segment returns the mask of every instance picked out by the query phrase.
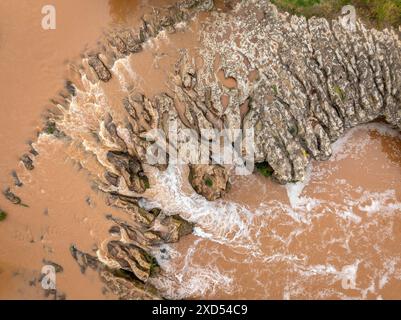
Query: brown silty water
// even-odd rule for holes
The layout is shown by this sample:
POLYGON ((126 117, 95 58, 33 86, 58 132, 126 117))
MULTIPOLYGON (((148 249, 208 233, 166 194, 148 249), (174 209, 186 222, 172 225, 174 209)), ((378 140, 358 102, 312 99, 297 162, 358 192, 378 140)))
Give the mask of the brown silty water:
MULTIPOLYGON (((3 148, 0 179, 3 187, 14 184, 10 173, 14 168, 24 186, 12 188, 30 208, 14 206, 2 198, 0 205, 9 215, 1 224, 0 271, 0 295, 1 299, 24 298, 45 298, 39 279, 44 260, 54 261, 63 267, 63 271, 57 274, 57 290, 71 299, 116 298, 104 288, 96 273, 89 271, 82 274, 69 252, 70 245, 76 244, 85 252, 94 252, 107 236, 111 223, 104 217, 107 213, 124 218, 123 213, 106 205, 104 197, 91 188, 91 181, 105 170, 93 156, 102 152, 89 132, 99 128, 99 119, 105 110, 112 112, 114 119, 122 118, 121 101, 127 91, 134 89, 150 97, 161 92, 170 92, 168 76, 180 55, 180 49, 187 48, 199 67, 203 62, 198 51, 198 34, 203 20, 208 15, 203 13, 173 34, 164 33, 146 43, 143 51, 117 62, 113 68, 113 78, 109 83, 91 87, 89 81, 77 74, 72 64, 65 62, 78 60, 82 49, 93 46, 106 28, 118 23, 133 25, 153 6, 165 5, 167 1, 73 1, 55 1, 57 12, 57 30, 45 31, 40 26, 42 1, 11 3, 1 3, 1 49, 2 91, 1 144, 3 148), (75 139, 67 145, 44 133, 36 140, 34 135, 45 106, 63 84, 65 76, 73 78, 82 93, 70 108, 62 128, 75 139), (33 171, 28 171, 17 161, 20 155, 30 149, 23 143, 31 138, 39 155, 35 159, 33 171)), ((334 145, 334 154, 327 162, 312 162, 306 182, 282 186, 259 174, 233 177, 231 191, 222 199, 211 202, 196 194, 187 181, 188 171, 187 167, 170 167, 165 171, 152 171, 150 188, 145 194, 144 207, 152 207, 157 204, 167 212, 180 213, 185 218, 196 223, 194 234, 181 239, 179 243, 164 245, 153 252, 164 272, 152 282, 166 298, 252 298, 257 299, 346 298, 400 298, 401 258, 399 246, 401 234, 401 170, 401 136, 379 122, 352 129, 334 145)), ((235 79, 224 78, 224 73, 216 68, 215 73, 222 86, 229 88, 237 86, 235 79)), ((250 69, 249 80, 254 81, 258 72, 250 69)), ((227 97, 221 96, 222 105, 228 105, 227 97)), ((243 105, 240 110, 245 114, 247 106, 243 105)))

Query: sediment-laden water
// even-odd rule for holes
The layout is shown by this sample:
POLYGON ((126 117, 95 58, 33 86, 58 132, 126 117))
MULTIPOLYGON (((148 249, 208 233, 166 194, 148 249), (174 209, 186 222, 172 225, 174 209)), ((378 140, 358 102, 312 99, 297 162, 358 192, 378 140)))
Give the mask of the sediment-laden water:
POLYGON ((159 254, 160 260, 171 273, 160 285, 166 287, 169 297, 189 297, 275 299, 328 298, 332 299, 381 298, 395 298, 399 281, 399 234, 398 227, 401 209, 399 180, 400 176, 400 135, 381 124, 374 124, 350 130, 335 146, 335 152, 332 159, 325 162, 312 162, 306 182, 287 186, 280 186, 259 175, 235 178, 231 192, 224 199, 211 203, 188 189, 180 178, 182 172, 175 167, 159 176, 155 200, 165 208, 175 211, 181 209, 185 218, 196 221, 197 225, 194 236, 166 249, 167 253, 159 254))
MULTIPOLYGON (((40 284, 41 267, 51 261, 63 266, 63 270, 57 274, 57 296, 74 299, 117 298, 100 280, 97 273, 90 270, 82 273, 70 253, 71 244, 94 255, 108 235, 112 223, 105 215, 126 219, 126 213, 107 205, 106 197, 92 185, 104 175, 105 153, 112 146, 103 144, 91 133, 104 131, 104 119, 109 112, 117 123, 125 122, 121 101, 131 90, 139 91, 148 97, 164 92, 172 92, 168 77, 181 53, 180 49, 186 48, 199 66, 203 63, 197 35, 207 14, 203 13, 178 27, 175 33, 162 32, 159 36, 146 42, 141 52, 116 61, 111 71, 112 79, 106 84, 94 83, 74 67, 84 46, 93 47, 104 30, 118 23, 133 25, 154 6, 166 5, 165 1, 145 1, 134 3, 127 1, 56 1, 58 24, 57 30, 45 31, 40 28, 41 1, 20 2, 9 6, 3 1, 1 5, 0 44, 1 83, 2 87, 0 140, 3 152, 0 165, 0 181, 3 189, 8 186, 30 207, 16 206, 1 198, 0 207, 8 213, 7 219, 0 223, 0 298, 45 298, 45 293, 40 284), (67 144, 50 133, 43 132, 35 138, 35 129, 40 126, 40 115, 54 103, 49 101, 63 84, 65 77, 73 78, 77 92, 57 127, 72 138, 67 144), (19 161, 20 155, 29 151, 28 139, 39 155, 34 160, 35 169, 29 172, 19 161), (11 171, 15 172, 23 186, 15 186, 11 171)), ((146 191, 140 205, 147 209, 158 207, 171 214, 179 214, 185 219, 195 223, 194 234, 182 238, 178 243, 161 245, 151 250, 162 270, 160 275, 149 280, 165 297, 173 299, 192 298, 302 299, 336 298, 341 299, 366 298, 382 299, 400 298, 401 268, 401 252, 399 246, 401 234, 401 135, 383 123, 371 123, 348 130, 333 146, 333 155, 325 162, 311 161, 304 182, 280 185, 258 173, 248 176, 233 176, 231 190, 221 199, 209 201, 194 191, 187 179, 189 170, 186 166, 170 166, 162 172, 147 167, 151 188, 146 191)), ((225 88, 235 88, 237 83, 215 71, 225 88)), ((177 104, 179 116, 183 112, 177 104)))

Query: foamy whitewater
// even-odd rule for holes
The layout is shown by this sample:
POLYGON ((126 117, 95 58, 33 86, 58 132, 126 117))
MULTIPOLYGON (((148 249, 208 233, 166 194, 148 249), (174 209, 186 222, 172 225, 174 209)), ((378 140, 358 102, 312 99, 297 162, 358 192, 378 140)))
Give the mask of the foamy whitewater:
MULTIPOLYGON (((372 142, 369 132, 376 131, 381 135, 401 139, 400 134, 383 124, 368 124, 350 130, 332 146, 334 155, 323 165, 314 161, 309 166, 306 179, 302 182, 285 185, 287 201, 280 201, 271 196, 267 187, 264 191, 263 199, 254 210, 241 203, 224 199, 210 202, 196 193, 188 184, 188 167, 170 166, 164 171, 150 170, 151 187, 140 204, 146 209, 160 207, 168 214, 179 214, 185 219, 195 223, 194 236, 182 239, 178 244, 164 245, 153 252, 163 270, 162 275, 151 281, 165 297, 175 299, 198 297, 275 298, 365 298, 372 294, 376 299, 381 297, 376 291, 383 288, 392 279, 401 279, 401 257, 392 255, 395 251, 384 252, 385 243, 393 234, 394 217, 401 212, 401 204, 394 189, 378 191, 366 190, 361 186, 356 186, 344 178, 335 178, 341 171, 341 162, 361 159, 372 142), (368 258, 364 246, 372 247, 378 256, 368 258), (361 269, 369 269, 366 276, 360 277, 361 269), (379 225, 379 217, 387 222, 379 225), (361 267, 365 262, 368 266, 361 267)), ((108 150, 117 147, 108 137, 103 119, 110 115, 117 126, 118 134, 128 146, 133 144, 125 130, 117 108, 113 105, 113 99, 120 101, 115 95, 124 95, 136 86, 141 87, 142 78, 133 71, 129 58, 116 60, 112 72, 118 81, 120 92, 110 95, 100 83, 93 84, 82 74, 82 90, 77 89, 77 95, 73 97, 60 128, 76 141, 81 141, 80 148, 93 156, 103 169, 109 166, 106 156, 108 150), (98 133, 99 142, 91 133, 98 133)), ((76 156, 76 160, 94 174, 102 175, 102 171, 89 170, 87 157, 76 156)), ((160 39, 145 44, 156 47, 160 39)), ((117 190, 123 194, 129 194, 129 190, 117 190)), ((74 159, 74 153, 69 152, 69 157, 74 159)))
MULTIPOLYGON (((170 166, 166 171, 156 173, 152 200, 143 200, 141 204, 146 208, 161 207, 167 212, 174 213, 179 212, 184 218, 196 223, 195 234, 197 238, 188 248, 178 250, 176 244, 164 246, 162 252, 154 252, 165 271, 164 275, 155 281, 155 285, 170 298, 180 298, 229 295, 235 293, 241 295, 240 285, 235 277, 235 265, 251 269, 252 264, 268 268, 275 268, 283 263, 297 276, 290 276, 280 298, 289 299, 305 294, 304 288, 322 279, 329 284, 337 283, 344 290, 357 290, 359 298, 366 298, 368 294, 374 294, 377 281, 382 288, 390 275, 401 280, 401 275, 394 266, 401 261, 399 256, 392 257, 382 256, 382 273, 375 271, 372 282, 358 288, 356 281, 360 262, 367 258, 349 245, 356 233, 368 232, 371 225, 377 224, 376 220, 378 216, 389 217, 401 212, 401 204, 397 198, 395 190, 389 189, 383 192, 374 192, 360 187, 356 188, 343 179, 336 179, 337 188, 342 200, 337 202, 318 197, 319 193, 332 186, 325 182, 328 177, 340 169, 339 162, 363 153, 371 140, 368 134, 372 130, 384 135, 401 138, 397 132, 382 124, 369 124, 351 130, 333 146, 333 155, 325 169, 319 169, 316 162, 310 166, 307 179, 303 182, 286 185, 289 205, 272 199, 266 193, 266 200, 260 203, 259 208, 253 211, 242 205, 225 200, 210 202, 197 194, 184 188, 185 168, 174 167, 170 166), (338 237, 329 241, 337 241, 347 254, 341 267, 337 263, 313 264, 308 262, 313 251, 308 248, 289 249, 297 237, 310 232, 319 221, 323 221, 334 215, 338 237), (292 230, 284 233, 274 229, 283 220, 292 230), (354 135, 363 131, 363 139, 352 139, 354 135), (221 268, 221 259, 233 265, 221 268), (314 196, 307 193, 309 186, 314 196), (232 257, 226 255, 231 251, 232 257)), ((264 270, 253 270, 256 285, 261 287, 265 293, 258 298, 269 298, 274 294, 269 289, 269 283, 274 283, 274 277, 267 282, 257 281, 258 276, 264 270)), ((313 297, 318 298, 329 297, 336 293, 339 298, 356 298, 330 288, 320 291, 313 297)), ((391 227, 381 227, 374 245, 379 249, 387 237, 391 237, 391 227)), ((322 240, 317 239, 317 245, 323 245, 322 240)))

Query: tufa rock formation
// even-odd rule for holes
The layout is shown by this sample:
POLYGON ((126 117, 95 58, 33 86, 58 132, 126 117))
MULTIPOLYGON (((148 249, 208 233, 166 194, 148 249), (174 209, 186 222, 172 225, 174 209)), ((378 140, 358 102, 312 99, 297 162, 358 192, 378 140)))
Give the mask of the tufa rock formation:
MULTIPOLYGON (((161 298, 156 289, 149 285, 149 279, 162 273, 155 258, 151 255, 152 248, 164 243, 178 241, 180 237, 192 232, 193 225, 178 216, 158 209, 146 210, 140 207, 139 201, 152 186, 146 174, 146 150, 154 143, 145 136, 158 127, 168 136, 171 120, 176 121, 178 133, 189 127, 195 132, 194 139, 200 139, 201 129, 254 129, 255 162, 263 164, 278 182, 285 183, 303 180, 310 159, 323 160, 330 158, 332 144, 350 127, 380 119, 401 130, 401 42, 395 30, 369 30, 358 20, 353 27, 343 26, 341 22, 315 18, 307 19, 280 12, 267 0, 227 1, 229 10, 213 10, 203 22, 199 35, 200 47, 196 50, 203 62, 197 63, 186 48, 179 48, 179 58, 168 79, 170 90, 149 97, 135 90, 128 90, 118 109, 104 98, 104 86, 113 82, 115 65, 144 49, 145 44, 162 32, 169 34, 175 32, 178 23, 191 20, 199 11, 212 10, 214 1, 186 0, 169 7, 155 9, 153 13, 143 17, 141 25, 135 31, 123 26, 109 32, 97 51, 88 53, 79 71, 81 84, 68 80, 64 92, 54 101, 58 111, 50 115, 44 132, 71 143, 84 141, 85 151, 94 155, 102 173, 93 176, 96 187, 108 195, 109 204, 120 208, 127 213, 127 221, 108 216, 113 223, 109 238, 102 243, 95 258, 72 247, 71 252, 84 273, 87 267, 97 270, 109 289, 122 298, 139 299, 161 298), (96 124, 82 122, 83 116, 98 117, 96 124), (78 117, 74 114, 77 110, 82 113, 78 117)), ((189 180, 195 191, 213 201, 228 191, 232 167, 213 164, 190 164, 189 180)), ((5 195, 12 203, 20 204, 21 200, 7 189, 5 195)), ((35 167, 29 155, 21 159, 29 171, 35 167)), ((178 152, 182 151, 179 144, 167 141, 178 152)), ((192 155, 200 151, 194 148, 189 150, 192 155)))

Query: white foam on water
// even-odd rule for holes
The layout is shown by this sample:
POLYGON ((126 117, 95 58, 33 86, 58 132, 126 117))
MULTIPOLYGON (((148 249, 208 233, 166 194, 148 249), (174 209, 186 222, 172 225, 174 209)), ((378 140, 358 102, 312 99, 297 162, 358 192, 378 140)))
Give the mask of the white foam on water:
POLYGON ((357 224, 359 224, 361 222, 362 218, 351 211, 351 210, 347 210, 343 212, 339 212, 338 215, 344 219, 347 220, 347 219, 357 224))
POLYGON ((292 208, 296 208, 307 204, 309 200, 306 198, 301 197, 302 192, 308 183, 310 182, 312 170, 312 164, 309 164, 307 168, 306 175, 304 181, 301 182, 291 183, 286 184, 286 188, 288 197, 292 208))
POLYGON ((356 127, 362 130, 372 131, 376 131, 382 135, 392 137, 397 137, 401 140, 401 133, 397 130, 392 128, 388 125, 384 123, 370 123, 362 126, 356 127))
POLYGON ((233 279, 229 276, 222 273, 216 265, 202 265, 195 263, 193 257, 196 252, 198 245, 204 240, 201 238, 195 241, 189 249, 185 253, 181 254, 171 245, 163 245, 163 249, 164 253, 162 255, 160 250, 154 254, 163 270, 163 272, 159 277, 151 279, 151 283, 160 290, 165 298, 174 299, 181 299, 191 297, 202 297, 214 294, 217 290, 224 290, 228 293, 232 292, 233 288, 233 279), (171 259, 178 261, 184 260, 181 266, 177 266, 171 259), (166 259, 165 255, 168 255, 168 259, 166 259))
POLYGON ((258 247, 256 239, 252 235, 251 229, 254 225, 253 221, 258 212, 252 212, 243 206, 235 203, 223 200, 209 201, 194 191, 190 194, 184 193, 182 189, 183 185, 182 169, 175 165, 171 165, 163 172, 156 172, 155 197, 151 200, 142 199, 141 205, 148 209, 155 207, 160 207, 168 213, 181 213, 182 217, 197 224, 195 231, 198 236, 209 238, 209 240, 235 247, 242 247, 250 250, 254 250, 258 247))
MULTIPOLYGON (((83 89, 76 88, 76 95, 71 97, 69 108, 67 110, 61 109, 64 115, 63 119, 57 123, 59 128, 72 138, 72 143, 95 157, 98 163, 103 167, 113 172, 113 166, 107 161, 107 152, 111 149, 118 150, 120 147, 111 136, 105 126, 104 120, 110 115, 114 117, 116 111, 110 103, 105 89, 100 82, 92 83, 84 73, 81 77, 83 89)), ((134 78, 135 76, 127 58, 116 60, 115 68, 124 70, 120 75, 126 74, 130 78, 134 78)), ((116 122, 118 132, 130 146, 133 141, 127 141, 129 135, 126 129, 119 126, 119 122, 116 122)), ((85 167, 85 159, 75 159, 84 167, 85 167)), ((102 172, 97 172, 98 175, 102 175, 102 172)))
MULTIPOLYGON (((232 269, 226 269, 219 266, 217 261, 209 261, 206 265, 196 261, 196 252, 201 241, 211 241, 229 248, 240 254, 239 263, 261 265, 271 268, 288 264, 289 272, 298 274, 292 277, 283 293, 283 297, 288 299, 305 295, 311 283, 330 284, 328 288, 315 294, 314 298, 337 297, 345 299, 366 298, 370 293, 377 295, 375 281, 382 287, 395 276, 394 272, 372 274, 373 281, 362 287, 358 279, 359 264, 365 257, 355 252, 351 245, 353 238, 352 230, 363 230, 375 223, 375 214, 391 216, 401 211, 401 205, 394 190, 375 192, 353 187, 344 180, 339 181, 343 201, 338 203, 333 201, 305 195, 305 189, 310 183, 318 181, 322 187, 326 183, 322 175, 310 166, 304 182, 286 186, 290 205, 271 199, 264 200, 257 210, 252 211, 236 203, 223 200, 210 202, 194 192, 184 192, 183 187, 183 168, 170 166, 167 170, 156 174, 155 192, 156 196, 150 200, 143 200, 142 204, 148 208, 159 206, 171 213, 181 213, 184 218, 197 223, 193 233, 200 238, 185 252, 178 253, 177 261, 185 260, 184 266, 178 265, 172 260, 162 261, 162 268, 167 272, 157 285, 168 297, 178 299, 182 298, 219 295, 224 291, 224 296, 238 290, 244 290, 236 278, 231 275, 232 269), (309 253, 307 245, 304 250, 292 252, 289 245, 300 235, 310 232, 309 227, 318 220, 334 213, 338 217, 337 221, 339 236, 330 240, 345 248, 347 257, 352 257, 354 262, 337 268, 327 260, 324 264, 309 264, 309 253), (274 225, 280 225, 283 215, 291 216, 293 231, 282 234, 274 229, 274 225), (264 245, 269 239, 280 244, 272 250, 264 245), (343 292, 330 285, 340 285, 343 292)), ((355 151, 355 147, 349 148, 344 145, 356 131, 351 131, 346 138, 337 145, 342 160, 355 151)), ((383 236, 378 238, 377 249, 391 235, 382 230, 383 236)), ((264 297, 270 297, 270 289, 262 286, 264 297)), ((257 282, 258 272, 255 272, 255 279, 249 280, 257 282)), ((369 130, 374 130, 377 126, 369 126, 369 130)), ((330 242, 325 243, 330 246, 330 242)))
POLYGON ((366 149, 367 145, 371 142, 371 138, 366 134, 364 134, 364 139, 360 140, 356 143, 350 143, 349 140, 357 133, 362 131, 366 133, 370 131, 375 131, 382 135, 393 137, 397 137, 401 139, 401 133, 394 129, 383 123, 370 123, 362 126, 358 126, 348 130, 345 134, 332 144, 332 149, 333 153, 331 157, 328 161, 335 161, 342 160, 350 156, 353 157, 353 155, 360 155, 363 150, 366 149))
POLYGON ((388 259, 384 264, 384 269, 381 273, 379 282, 378 287, 379 289, 383 289, 392 277, 394 277, 398 280, 400 280, 399 274, 397 278, 397 263, 398 263, 397 259, 388 259))
POLYGON ((366 146, 369 142, 370 139, 367 135, 365 140, 358 143, 350 143, 351 139, 358 130, 362 130, 358 127, 354 127, 347 132, 345 134, 332 144, 331 149, 332 147, 332 155, 328 161, 335 161, 344 160, 352 154, 359 154, 366 146))
MULTIPOLYGON (((221 251, 227 246, 241 256, 242 263, 265 265, 273 268, 282 263, 288 264, 291 271, 298 273, 296 288, 290 284, 283 294, 286 299, 295 296, 316 279, 327 276, 329 284, 340 280, 344 287, 357 286, 357 276, 359 260, 338 271, 331 263, 308 265, 308 249, 292 252, 289 245, 300 234, 310 232, 311 222, 331 213, 339 217, 338 222, 341 238, 332 240, 337 241, 353 255, 359 253, 351 251, 348 241, 352 235, 350 226, 361 229, 375 222, 375 214, 392 215, 401 208, 394 190, 389 190, 382 192, 369 192, 362 189, 352 190, 358 193, 351 198, 347 181, 340 181, 344 203, 336 203, 322 199, 305 196, 305 189, 311 181, 318 180, 324 185, 324 181, 319 172, 312 172, 312 166, 308 167, 305 181, 286 186, 290 206, 271 199, 264 201, 257 210, 252 211, 240 204, 221 199, 211 202, 192 191, 188 192, 184 191, 182 168, 171 165, 164 171, 155 173, 155 183, 151 185, 155 195, 149 200, 142 199, 140 203, 146 208, 160 207, 167 213, 175 214, 180 213, 183 218, 196 223, 194 234, 198 237, 185 252, 178 252, 174 245, 164 245, 165 252, 155 251, 155 255, 162 268, 162 275, 151 281, 168 298, 181 299, 181 298, 210 296, 217 292, 232 293, 237 287, 236 279, 213 259, 204 264, 196 260, 196 254, 200 244, 208 241, 223 245, 221 251), (291 224, 292 232, 286 233, 275 230, 274 225, 280 225, 282 220, 291 224), (262 244, 271 240, 279 244, 271 247, 262 244), (283 215, 292 217, 292 221, 283 220, 283 215), (362 214, 355 214, 357 208, 362 214)), ((113 113, 107 102, 107 97, 99 84, 93 84, 83 76, 84 91, 77 90, 77 96, 72 98, 70 109, 66 111, 68 118, 63 124, 76 141, 85 133, 95 130, 100 135, 101 141, 83 140, 82 145, 89 151, 96 155, 100 163, 106 167, 105 151, 113 142, 108 140, 102 124, 103 115, 108 112, 113 113)), ((370 124, 351 130, 333 145, 334 154, 331 161, 344 159, 363 150, 371 140, 366 134, 363 143, 349 143, 350 138, 359 130, 376 130, 381 134, 401 137, 398 133, 382 124, 370 124)), ((112 70, 117 76, 124 90, 128 90, 129 82, 136 78, 128 59, 120 60, 112 70)), ((379 288, 384 287, 394 276, 394 270, 375 275, 379 288)), ((360 290, 362 298, 375 290, 374 284, 360 290)), ((126 141, 130 135, 122 129, 118 128, 120 134, 126 141)), ((380 241, 377 245, 380 251, 380 241)))
POLYGON ((328 274, 337 275, 341 273, 332 265, 330 264, 324 265, 321 264, 317 265, 311 265, 299 267, 299 274, 305 277, 310 277, 318 275, 330 275, 328 274))
POLYGON ((121 87, 124 92, 128 92, 132 83, 138 83, 140 79, 139 78, 132 68, 129 58, 131 56, 126 56, 126 57, 116 60, 112 68, 111 69, 112 73, 116 75, 121 87))
POLYGON ((381 207, 381 205, 380 201, 372 199, 370 204, 365 206, 361 205, 359 207, 360 210, 363 211, 367 212, 368 214, 372 214, 378 212, 381 207))
POLYGON ((369 216, 375 214, 382 214, 380 215, 389 214, 393 214, 397 210, 401 210, 401 203, 397 202, 396 192, 392 188, 383 192, 364 192, 360 199, 353 203, 358 206, 359 210, 366 212, 369 216))
POLYGON ((379 289, 383 289, 386 284, 387 284, 389 279, 388 280, 388 275, 386 274, 380 278, 379 285, 379 289))
MULTIPOLYGON (((338 270, 332 264, 308 265, 308 251, 293 253, 288 251, 288 246, 297 235, 308 231, 308 227, 315 220, 330 214, 335 214, 340 218, 338 221, 342 234, 338 240, 350 255, 352 253, 349 243, 351 235, 347 232, 353 225, 363 229, 375 219, 372 214, 377 213, 391 215, 397 210, 401 210, 401 205, 398 201, 394 190, 379 192, 366 191, 361 188, 353 189, 345 181, 341 181, 344 199, 341 203, 303 195, 305 187, 315 178, 310 169, 304 182, 288 188, 287 190, 290 201, 290 206, 274 200, 265 200, 256 211, 251 211, 235 203, 220 200, 211 202, 194 193, 187 194, 183 191, 182 172, 180 168, 169 167, 166 172, 159 172, 156 176, 157 195, 153 201, 144 201, 143 205, 150 207, 157 205, 165 208, 172 213, 183 212, 183 217, 197 223, 194 232, 202 241, 211 241, 234 249, 238 247, 247 249, 243 258, 243 263, 252 263, 274 267, 277 263, 290 263, 292 270, 299 274, 298 289, 291 286, 283 293, 283 297, 288 298, 303 295, 303 289, 316 279, 324 279, 330 283, 340 282, 344 290, 351 287, 358 291, 361 298, 375 292, 374 284, 358 289, 357 275, 359 260, 338 270), (273 229, 269 230, 269 225, 274 226, 283 214, 290 216, 294 221, 293 226, 294 230, 289 234, 280 235, 273 229), (258 237, 266 236, 266 232, 272 240, 282 242, 282 247, 274 252, 266 251, 258 237), (349 187, 356 192, 357 196, 348 194, 349 187), (358 215, 354 213, 355 208, 367 214, 358 215)), ((219 268, 215 261, 203 266, 192 262, 186 262, 187 269, 171 267, 170 272, 174 274, 175 281, 182 280, 183 290, 175 289, 169 293, 171 297, 188 297, 214 291, 216 287, 221 293, 219 286, 236 287, 236 280, 219 268)), ((323 298, 336 295, 345 299, 355 298, 354 294, 349 297, 344 293, 329 289, 318 294, 323 298)), ((193 246, 185 255, 191 260, 196 246, 193 246)), ((383 285, 387 278, 380 274, 383 285)), ((269 295, 268 288, 265 296, 269 295)))

